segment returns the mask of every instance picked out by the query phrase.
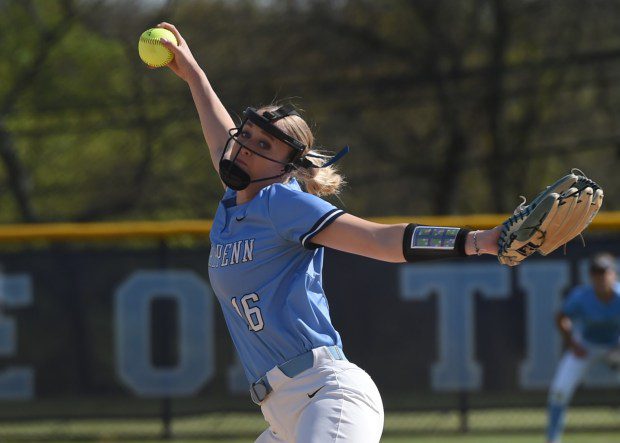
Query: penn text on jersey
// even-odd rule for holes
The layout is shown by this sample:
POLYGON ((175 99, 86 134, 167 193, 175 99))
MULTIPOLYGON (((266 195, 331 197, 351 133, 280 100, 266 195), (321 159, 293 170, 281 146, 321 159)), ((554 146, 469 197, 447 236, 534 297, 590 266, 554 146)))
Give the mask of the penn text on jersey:
POLYGON ((254 242, 254 238, 223 244, 213 244, 211 248, 209 259, 209 267, 213 268, 222 267, 248 262, 253 260, 254 242))

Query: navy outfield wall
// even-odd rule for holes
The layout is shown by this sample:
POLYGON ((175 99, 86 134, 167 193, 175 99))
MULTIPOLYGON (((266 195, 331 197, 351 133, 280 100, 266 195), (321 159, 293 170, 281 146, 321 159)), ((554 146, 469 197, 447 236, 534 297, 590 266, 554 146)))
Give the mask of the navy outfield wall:
MULTIPOLYGON (((57 246, 51 249, 0 254, 3 274, 0 283, 0 399, 29 400, 63 398, 133 397, 137 398, 188 397, 237 397, 240 405, 247 405, 246 384, 207 278, 208 249, 192 250, 106 250, 57 246)), ((549 383, 561 352, 560 338, 554 329, 552 318, 567 291, 585 278, 585 257, 599 249, 620 253, 619 236, 600 236, 588 239, 587 249, 573 241, 565 256, 560 250, 546 258, 535 256, 519 268, 500 267, 493 257, 461 260, 394 265, 331 251, 327 251, 324 281, 334 323, 342 335, 345 354, 371 374, 384 395, 459 392, 516 394, 539 399, 549 383)), ((619 387, 617 375, 601 365, 590 372, 585 391, 619 387)))

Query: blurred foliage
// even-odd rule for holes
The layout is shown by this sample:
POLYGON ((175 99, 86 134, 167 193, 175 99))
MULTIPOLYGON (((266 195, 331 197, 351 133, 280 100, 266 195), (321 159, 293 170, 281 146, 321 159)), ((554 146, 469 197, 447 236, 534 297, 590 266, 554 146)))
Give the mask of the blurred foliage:
POLYGON ((620 38, 616 31, 620 3, 611 0, 550 2, 546 0, 380 0, 205 0, 165 1, 59 0, 0 0, 0 48, 7 56, 0 63, 0 223, 25 222, 193 218, 212 218, 222 191, 211 165, 188 87, 167 69, 148 70, 137 57, 137 40, 142 31, 164 20, 177 24, 231 114, 238 116, 247 105, 257 106, 274 100, 291 101, 303 109, 322 146, 335 150, 348 143, 353 152, 340 163, 349 184, 338 203, 348 211, 364 216, 511 211, 522 193, 530 198, 549 182, 578 166, 606 189, 605 210, 620 210, 620 182, 615 175, 620 155, 618 119, 620 91, 614 84, 620 72, 620 38))

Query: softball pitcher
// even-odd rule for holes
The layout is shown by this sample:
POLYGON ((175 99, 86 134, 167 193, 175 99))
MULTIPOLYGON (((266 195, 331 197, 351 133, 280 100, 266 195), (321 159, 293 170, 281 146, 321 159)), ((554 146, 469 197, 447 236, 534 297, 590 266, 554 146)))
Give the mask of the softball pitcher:
POLYGON ((472 232, 457 228, 425 227, 412 224, 380 225, 349 215, 318 197, 337 193, 343 181, 332 165, 347 152, 347 147, 331 158, 313 150, 314 140, 308 125, 293 108, 272 106, 260 109, 247 108, 239 126, 235 125, 192 55, 185 41, 174 26, 164 23, 158 25, 174 32, 180 45, 162 42, 175 56, 169 67, 189 85, 215 169, 219 174, 225 190, 215 216, 210 236, 212 245, 209 261, 210 281, 221 305, 224 317, 248 379, 251 397, 261 408, 269 427, 256 440, 261 443, 274 442, 379 442, 384 419, 381 396, 369 375, 345 357, 340 336, 331 323, 327 300, 322 287, 323 246, 384 261, 399 262, 497 252, 499 229, 472 232))
POLYGON ((560 362, 550 388, 548 404, 548 419, 547 442, 552 443, 559 443, 563 430, 566 410, 576 388, 591 364, 598 359, 610 359, 617 354, 620 343, 620 284, 616 279, 616 265, 614 257, 606 252, 592 257, 589 268, 590 284, 577 287, 570 293, 556 319, 557 326, 568 348, 560 362))

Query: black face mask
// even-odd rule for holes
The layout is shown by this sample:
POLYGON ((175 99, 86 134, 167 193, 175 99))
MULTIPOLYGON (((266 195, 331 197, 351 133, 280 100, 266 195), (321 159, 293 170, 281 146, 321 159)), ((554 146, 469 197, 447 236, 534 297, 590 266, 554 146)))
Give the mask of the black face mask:
POLYGON ((225 184, 230 188, 237 191, 245 189, 251 183, 269 180, 280 177, 289 172, 293 169, 292 163, 288 163, 279 161, 266 156, 249 147, 239 140, 237 136, 243 129, 244 122, 241 127, 232 129, 224 151, 233 150, 236 143, 240 147, 231 159, 220 158, 219 169, 220 177, 225 184), (240 167, 235 161, 243 149, 249 151, 254 155, 256 155, 268 160, 283 165, 283 173, 268 177, 252 180, 249 174, 240 167))
POLYGON ((348 146, 320 166, 315 165, 306 157, 321 157, 311 154, 301 155, 307 147, 303 143, 285 133, 273 124, 276 120, 292 115, 299 115, 292 107, 284 106, 272 111, 266 111, 259 115, 254 108, 247 108, 243 113, 245 118, 240 126, 229 131, 230 136, 223 150, 219 165, 220 178, 227 187, 237 191, 245 189, 252 183, 269 180, 281 177, 298 167, 315 168, 322 168, 333 164, 349 151, 348 146), (237 137, 248 120, 267 133, 288 145, 292 150, 291 156, 288 162, 282 162, 266 156, 244 145, 237 137), (283 169, 281 174, 252 180, 249 174, 235 163, 242 149, 248 150, 253 154, 282 165, 283 169), (236 142, 240 147, 235 156, 229 159, 225 158, 227 151, 232 149, 236 142))

